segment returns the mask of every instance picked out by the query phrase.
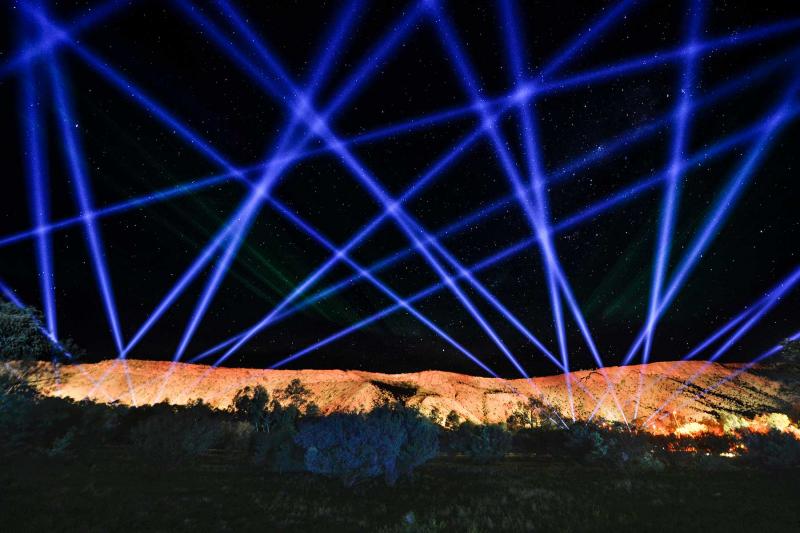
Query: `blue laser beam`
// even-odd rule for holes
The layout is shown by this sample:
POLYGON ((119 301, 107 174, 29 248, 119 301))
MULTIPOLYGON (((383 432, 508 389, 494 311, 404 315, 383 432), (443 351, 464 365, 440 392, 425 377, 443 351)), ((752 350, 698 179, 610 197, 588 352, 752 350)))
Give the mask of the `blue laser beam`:
MULTIPOLYGON (((771 296, 788 278, 785 278, 755 302, 745 307, 743 311, 734 317, 716 331, 710 335, 680 359, 680 361, 688 361, 692 359, 718 340, 744 320, 750 317, 764 307, 769 300, 771 296)), ((680 362, 673 362, 670 366, 670 370, 661 374, 650 387, 655 387, 669 376, 673 370, 679 366, 680 362)), ((643 393, 637 392, 641 395, 643 393)))
POLYGON ((64 79, 54 57, 48 57, 47 63, 56 110, 63 139, 65 155, 68 161, 75 195, 80 211, 84 217, 84 228, 94 270, 97 279, 109 322, 117 349, 121 352, 124 345, 115 302, 99 229, 94 220, 90 185, 85 171, 80 143, 75 131, 77 124, 67 95, 64 79))
MULTIPOLYGON (((715 201, 702 227, 697 233, 678 266, 656 310, 655 321, 661 316, 676 295, 688 275, 697 263, 701 254, 713 239, 719 227, 724 221, 729 210, 733 206, 752 177, 758 164, 765 154, 769 146, 783 124, 785 116, 789 110, 799 79, 796 77, 782 99, 766 121, 766 127, 736 171, 725 185, 715 201)), ((640 332, 623 360, 623 364, 628 364, 642 343, 647 332, 646 325, 640 332)))
MULTIPOLYGON (((763 352, 751 361, 738 368, 727 376, 719 380, 712 385, 701 390, 701 395, 707 395, 726 383, 731 381, 760 364, 767 359, 782 351, 784 347, 783 344, 778 344, 763 352)), ((795 341, 800 339, 800 330, 786 338, 787 341, 795 341)), ((650 423, 657 413, 655 413, 647 423, 650 423)), ((687 403, 685 400, 679 407, 681 407, 687 403)), ((666 408, 666 404, 662 409, 666 408)))
POLYGON ((684 361, 691 360, 724 335, 763 306, 767 299, 767 295, 751 306, 747 308, 732 319, 682 357, 681 360, 684 361))
MULTIPOLYGON (((237 227, 228 239, 228 243, 220 259, 215 266, 211 276, 206 284, 189 321, 174 356, 173 361, 180 359, 221 284, 259 211, 263 198, 269 195, 271 186, 285 167, 279 166, 264 173, 259 182, 253 189, 236 214, 237 227)), ((339 44, 353 21, 356 8, 360 7, 358 2, 351 2, 338 21, 329 46, 324 48, 320 58, 309 83, 309 88, 302 96, 303 100, 312 100, 316 92, 333 63, 333 52, 340 49, 339 44)), ((282 135, 276 144, 272 158, 280 156, 286 149, 300 120, 295 114, 290 117, 282 135)), ((184 0, 177 4, 192 18, 197 21, 217 40, 223 39, 216 27, 209 23, 190 6, 184 0)), ((260 77, 268 88, 276 89, 260 77)))
MULTIPOLYGON (((654 261, 650 298, 647 319, 647 332, 642 353, 642 362, 644 366, 649 360, 656 321, 655 316, 662 287, 664 275, 670 252, 674 222, 677 214, 682 178, 679 163, 683 158, 687 140, 690 117, 689 115, 697 67, 695 53, 685 56, 683 71, 680 77, 679 100, 677 106, 669 174, 664 186, 665 190, 659 223, 656 250, 654 261)), ((687 45, 691 48, 695 46, 700 31, 703 8, 699 0, 690 0, 688 7, 689 21, 686 36, 687 45)), ((640 403, 643 380, 643 367, 640 367, 639 378, 633 417, 637 418, 640 403)))
MULTIPOLYGON (((523 128, 534 193, 535 207, 531 205, 530 198, 526 193, 506 144, 498 130, 492 124, 488 132, 504 170, 534 231, 538 236, 545 262, 547 277, 562 356, 562 363, 568 369, 568 361, 563 322, 557 288, 556 281, 564 295, 577 324, 600 368, 604 365, 580 310, 558 261, 547 227, 547 203, 543 193, 542 173, 536 148, 536 139, 532 121, 523 116, 523 128)), ((429 6, 432 14, 436 16, 436 27, 446 49, 453 60, 463 84, 475 102, 479 104, 482 100, 475 75, 455 37, 455 33, 449 21, 436 2, 431 2, 429 6)), ((611 391, 624 420, 625 416, 614 391, 611 391)), ((567 384, 571 407, 572 399, 569 380, 567 384)), ((522 62, 513 58, 512 64, 518 67, 522 62)), ((482 114, 484 122, 488 118, 484 110, 482 114)), ((517 79, 521 78, 521 72, 517 72, 517 79)), ((574 408, 570 408, 574 419, 574 408)))
MULTIPOLYGON (((0 65, 0 80, 23 69, 28 67, 30 63, 38 59, 43 54, 49 52, 63 40, 54 35, 43 35, 36 43, 23 45, 20 49, 13 53, 10 58, 0 65)), ((73 38, 97 25, 102 21, 120 12, 122 7, 131 5, 130 0, 110 0, 102 4, 88 8, 83 14, 64 25, 63 32, 73 38)), ((28 9, 27 3, 23 3, 23 9, 28 9)))
MULTIPOLYGON (((551 228, 554 235, 566 232, 593 218, 624 203, 632 201, 645 192, 652 189, 665 180, 669 168, 665 168, 658 173, 641 178, 629 186, 605 199, 583 209, 556 222, 551 228)), ((761 121, 754 125, 733 133, 715 144, 692 155, 692 157, 681 162, 685 169, 695 166, 720 156, 739 146, 765 129, 767 124, 761 121)), ((512 194, 485 208, 477 211, 437 231, 437 237, 443 237, 454 234, 465 228, 514 201, 516 197, 512 194)), ((355 275, 321 290, 298 305, 277 315, 273 324, 296 313, 341 290, 360 279, 359 275, 355 275)), ((413 254, 413 248, 408 248, 378 261, 369 268, 371 272, 377 272, 413 254)), ((204 352, 189 362, 195 362, 213 354, 241 337, 245 332, 241 332, 204 352)), ((796 106, 784 119, 788 121, 800 114, 800 106, 796 106)), ((511 246, 514 255, 525 250, 516 246, 511 246)), ((525 243, 535 243, 536 236, 531 240, 526 240, 525 243)), ((435 286, 441 288, 443 284, 435 286)))
POLYGON ((767 313, 800 281, 800 267, 797 267, 771 292, 762 306, 741 326, 729 337, 727 341, 714 352, 703 365, 678 387, 644 422, 644 427, 684 390, 694 382, 712 363, 718 359, 756 324, 767 313))
MULTIPOLYGON (((228 239, 228 243, 206 284, 191 316, 173 358, 173 363, 180 359, 229 269, 249 229, 254 222, 263 201, 268 197, 270 188, 284 167, 279 166, 266 170, 256 184, 252 186, 248 194, 232 218, 233 229, 228 239)), ((354 10, 358 3, 353 2, 337 23, 330 46, 325 48, 311 78, 310 86, 304 97, 311 99, 332 64, 333 51, 338 49, 337 43, 342 39, 353 19, 354 10)), ((277 142, 270 159, 277 158, 286 150, 298 121, 292 115, 288 120, 283 133, 277 142)), ((178 2, 179 6, 217 40, 223 39, 217 28, 185 2, 178 2)), ((166 373, 154 398, 159 399, 176 366, 172 363, 166 373)), ((272 87, 271 83, 265 82, 268 88, 272 87)))
MULTIPOLYGON (((96 218, 119 214, 155 203, 172 199, 221 184, 231 182, 254 171, 265 171, 268 167, 283 164, 286 160, 279 158, 265 162, 261 162, 240 168, 236 171, 217 174, 190 181, 101 208, 93 212, 96 218)), ((573 159, 547 175, 545 181, 549 184, 562 183, 590 164, 608 157, 624 149, 630 149, 631 144, 644 140, 655 134, 664 126, 672 121, 673 113, 669 112, 645 124, 628 130, 612 141, 603 144, 602 150, 592 149, 573 159)), ((695 112, 748 85, 754 81, 768 75, 791 60, 798 58, 798 53, 794 52, 770 60, 753 69, 748 68, 745 72, 721 84, 708 94, 692 99, 690 112, 695 112)), ((8 246, 37 236, 41 233, 66 229, 83 222, 82 216, 73 216, 46 225, 0 237, 0 247, 8 246)), ((372 140, 371 136, 381 137, 385 129, 381 128, 343 141, 347 145, 353 145, 372 140)), ((306 151, 301 157, 313 157, 329 152, 328 146, 306 151)), ((402 131, 404 124, 390 127, 393 134, 402 131)), ((475 112, 471 106, 468 111, 475 112)))
POLYGON ((39 269, 39 281, 48 335, 53 340, 58 339, 58 333, 55 300, 55 279, 53 269, 53 257, 50 233, 41 230, 48 225, 50 207, 46 161, 42 151, 43 137, 39 95, 32 63, 26 63, 22 74, 23 98, 22 96, 23 132, 27 154, 26 160, 32 221, 36 230, 36 250, 39 269))
POLYGON ((530 80, 523 88, 540 96, 551 93, 570 90, 588 86, 593 83, 613 80, 619 76, 635 74, 654 67, 680 60, 687 54, 691 52, 699 55, 719 53, 720 51, 792 32, 800 29, 800 19, 792 19, 762 26, 748 31, 710 39, 701 42, 690 48, 680 47, 656 52, 625 60, 608 66, 586 71, 564 78, 542 83, 537 80, 530 80))
MULTIPOLYGON (((299 286, 296 292, 288 297, 291 299, 304 290, 320 276, 334 261, 329 261, 308 278, 304 283, 299 286)), ((438 164, 434 169, 437 170, 446 165, 452 158, 452 153, 458 153, 462 149, 464 145, 469 143, 478 136, 472 135, 462 142, 460 146, 438 164)), ((353 240, 357 241, 363 238, 370 230, 376 226, 376 224, 372 224, 364 229, 367 229, 358 234, 353 240)), ((277 313, 273 313, 272 316, 267 315, 260 323, 255 326, 262 329, 277 313)), ((415 184, 414 188, 419 189, 428 180, 424 178, 415 184)), ((434 173, 430 172, 427 177, 429 177, 434 173)), ((382 221, 382 217, 378 222, 382 221)))
MULTIPOLYGON (((550 77, 566 63, 571 59, 584 47, 588 45, 591 41, 597 39, 610 26, 619 21, 620 18, 630 12, 632 7, 637 6, 637 2, 633 0, 624 0, 619 2, 604 15, 600 17, 589 26, 587 30, 583 32, 579 38, 575 40, 553 60, 541 69, 540 78, 545 79, 550 77)), ((639 6, 645 2, 638 2, 639 6)), ((514 49, 519 49, 515 45, 514 49)))
MULTIPOLYGON (((48 340, 58 353, 68 360, 74 359, 74 355, 67 350, 50 332, 44 324, 43 324, 34 316, 39 330, 48 340)), ((28 307, 2 279, 0 279, 0 291, 7 300, 19 309, 28 309, 28 307)))
MULTIPOLYGON (((526 378, 527 374, 518 361, 505 345, 488 322, 484 319, 471 301, 452 280, 449 274, 429 250, 423 240, 418 237, 418 232, 424 239, 428 237, 424 230, 413 223, 403 211, 398 201, 390 198, 369 172, 357 161, 332 132, 325 119, 314 111, 310 106, 292 110, 300 114, 311 130, 331 146, 358 181, 375 197, 403 231, 433 269, 447 284, 453 293, 503 353, 526 378)), ((251 42, 276 76, 283 80, 291 94, 297 98, 298 90, 293 84, 282 67, 258 38, 253 38, 251 42)), ((215 364, 220 364, 259 331, 260 322, 231 347, 215 364)), ((247 62, 238 51, 234 56, 238 62, 246 66, 247 62)), ((246 26, 240 19, 236 19, 237 26, 246 26)), ((224 49, 228 48, 223 40, 217 39, 224 49)), ((248 72, 257 74, 251 66, 248 72)), ((335 254, 335 260, 341 259, 341 255, 335 254)), ((297 289, 303 288, 305 284, 300 284, 297 289)), ((269 84, 262 84, 269 90, 269 84)), ((296 289, 292 294, 300 294, 296 289)), ((275 310, 270 314, 274 316, 275 310)))
MULTIPOLYGON (((543 182, 541 165, 539 163, 532 117, 527 103, 517 108, 521 118, 528 173, 531 179, 531 187, 536 204, 536 213, 530 204, 528 192, 523 190, 522 184, 511 169, 510 156, 502 147, 503 141, 496 132, 492 140, 500 156, 519 201, 528 215, 534 232, 542 236, 540 243, 548 291, 567 391, 570 411, 573 421, 575 420, 574 402, 569 373, 569 359, 561 304, 553 270, 556 268, 554 253, 546 225, 547 210, 542 197, 543 182)), ((522 84, 523 72, 518 31, 510 3, 505 1, 502 5, 505 21, 510 27, 505 33, 507 50, 512 73, 512 81, 517 89, 522 84)), ((453 31, 446 19, 442 19, 442 13, 437 10, 445 42, 450 44, 451 56, 457 57, 456 64, 468 80, 474 80, 474 75, 463 57, 460 49, 454 41, 453 31)), ((555 66, 566 61, 565 59, 553 63, 547 70, 551 72, 555 71, 555 66)), ((473 100, 480 97, 472 86, 473 100)), ((577 50, 577 47, 571 47, 567 50, 577 50)))

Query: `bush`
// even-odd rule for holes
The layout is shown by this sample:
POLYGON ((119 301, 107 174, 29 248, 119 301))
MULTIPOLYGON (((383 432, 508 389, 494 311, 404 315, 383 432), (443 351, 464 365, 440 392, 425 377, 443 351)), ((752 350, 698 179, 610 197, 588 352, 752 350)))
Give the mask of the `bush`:
POLYGON ((501 459, 510 451, 512 442, 512 434, 499 424, 477 425, 470 422, 463 422, 454 433, 450 449, 456 453, 462 453, 479 462, 486 463, 501 459))
POLYGON ((439 452, 439 438, 440 430, 438 425, 429 419, 421 417, 418 412, 410 409, 397 409, 395 414, 400 417, 405 437, 401 445, 397 463, 397 471, 400 477, 411 477, 415 468, 434 458, 439 452))
POLYGON ((590 462, 605 459, 608 455, 609 451, 609 447, 602 433, 595 428, 588 424, 579 424, 572 425, 566 434, 565 441, 565 448, 574 454, 578 459, 590 462))
POLYGON ((30 452, 40 452, 52 457, 65 457, 86 449, 90 449, 101 444, 120 441, 122 416, 129 409, 84 401, 77 403, 69 399, 41 396, 20 375, 12 373, 0 373, 0 436, 0 448, 7 453, 30 452))
POLYGON ((388 485, 393 485, 400 476, 410 476, 415 468, 436 455, 438 451, 437 429, 431 422, 414 411, 399 407, 383 406, 366 415, 338 413, 302 423, 295 440, 305 451, 304 458, 306 468, 311 472, 341 479, 344 485, 350 487, 361 481, 383 475, 388 485))
POLYGON ((664 469, 666 465, 658 453, 651 436, 645 433, 633 433, 625 432, 618 428, 614 431, 607 430, 590 424, 579 423, 572 426, 565 436, 565 449, 572 452, 579 460, 589 463, 598 464, 625 469, 659 471, 664 469))
POLYGON ((743 438, 747 450, 745 457, 749 462, 769 468, 780 469, 800 466, 800 442, 791 434, 773 429, 766 433, 751 433, 743 438))
POLYGON ((225 440, 225 425, 211 415, 210 409, 202 404, 196 403, 185 408, 175 408, 162 404, 156 407, 155 412, 134 426, 130 433, 131 443, 150 461, 164 465, 174 465, 207 452, 225 440))

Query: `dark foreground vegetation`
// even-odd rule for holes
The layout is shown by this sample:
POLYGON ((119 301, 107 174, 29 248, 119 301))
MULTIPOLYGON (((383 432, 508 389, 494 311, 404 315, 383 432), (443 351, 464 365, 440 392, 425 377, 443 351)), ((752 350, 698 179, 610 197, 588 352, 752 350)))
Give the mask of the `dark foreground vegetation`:
MULTIPOLYGON (((163 404, 139 407, 78 402, 39 395, 30 383, 23 364, 0 363, 0 531, 469 531, 800 531, 800 442, 789 433, 733 431, 727 434, 686 437, 658 437, 608 424, 573 424, 568 431, 551 422, 540 404, 521 404, 504 425, 472 424, 453 413, 422 413, 401 404, 381 405, 369 413, 321 414, 298 379, 282 389, 245 388, 237 393, 230 409, 220 411, 198 401, 186 406, 163 404)), ((38 320, 29 312, 0 319, 0 354, 23 355, 38 320)), ((53 345, 37 340, 42 359, 55 356, 53 345)))
POLYGON ((382 405, 369 414, 319 414, 299 380, 276 392, 254 387, 240 390, 230 410, 215 410, 199 401, 187 406, 158 405, 135 408, 41 397, 22 380, 4 375, 0 392, 0 459, 0 513, 3 531, 285 531, 330 530, 427 531, 542 530, 565 531, 674 531, 678 530, 787 531, 800 529, 800 468, 800 443, 787 433, 710 436, 676 439, 629 432, 607 425, 575 425, 568 431, 543 423, 534 405, 519 411, 505 425, 476 425, 459 420, 453 413, 435 421, 401 405, 382 405))
POLYGON ((338 481, 306 473, 274 473, 227 454, 212 453, 167 471, 137 463, 125 450, 111 448, 68 461, 27 456, 12 460, 0 475, 1 488, 0 509, 4 531, 73 531, 78 532, 149 531, 556 531, 797 531, 800 519, 797 502, 800 486, 797 471, 770 471, 740 467, 714 472, 686 468, 634 473, 600 466, 579 466, 570 461, 545 457, 509 457, 497 463, 477 464, 464 458, 437 458, 416 470, 413 480, 399 482, 394 488, 374 479, 344 491, 338 481))

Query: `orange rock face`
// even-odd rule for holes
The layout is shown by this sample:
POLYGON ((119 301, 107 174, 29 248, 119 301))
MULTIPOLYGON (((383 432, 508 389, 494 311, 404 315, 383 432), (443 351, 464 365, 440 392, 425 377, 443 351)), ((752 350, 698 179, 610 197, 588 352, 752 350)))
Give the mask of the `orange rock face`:
MULTIPOLYGON (((342 370, 268 370, 233 368, 216 368, 200 365, 139 360, 112 360, 94 364, 82 364, 60 367, 57 379, 44 379, 40 387, 43 393, 55 396, 138 405, 166 400, 179 405, 198 398, 220 409, 229 406, 236 391, 245 386, 262 385, 271 391, 282 389, 293 379, 299 379, 310 392, 310 399, 325 413, 340 411, 367 411, 386 401, 398 401, 418 408, 424 413, 438 412, 442 418, 453 410, 462 419, 486 423, 503 422, 530 399, 540 402, 542 417, 571 419, 573 410, 576 420, 601 419, 638 424, 653 432, 672 432, 679 428, 719 427, 719 413, 746 416, 785 411, 787 407, 800 405, 800 398, 775 381, 756 373, 742 372, 741 366, 702 362, 662 362, 534 378, 530 380, 504 380, 437 371, 402 374, 388 374, 342 370)), ((53 370, 43 365, 40 371, 43 377, 53 370)))

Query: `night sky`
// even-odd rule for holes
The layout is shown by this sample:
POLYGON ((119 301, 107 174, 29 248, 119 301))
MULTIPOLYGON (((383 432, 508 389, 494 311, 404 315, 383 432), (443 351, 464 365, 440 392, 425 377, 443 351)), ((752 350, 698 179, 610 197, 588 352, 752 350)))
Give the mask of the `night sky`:
MULTIPOLYGON (((291 92, 277 100, 232 60, 177 2, 129 1, 72 38, 129 80, 237 168, 253 167, 272 154, 287 122, 291 92)), ((676 128, 669 120, 620 150, 609 149, 622 136, 673 113, 681 99, 681 57, 643 70, 621 73, 536 96, 533 108, 545 176, 551 226, 668 167, 676 128), (562 170, 589 155, 592 163, 562 170)), ((651 359, 678 359, 773 287, 800 265, 800 125, 789 119, 771 139, 740 194, 656 328, 651 359)), ((72 132, 80 141, 95 210, 227 172, 106 79, 69 45, 52 47, 74 115, 72 132)), ((555 251, 606 365, 618 364, 646 320, 664 187, 663 182, 552 237, 555 251)), ((228 178, 203 189, 96 219, 123 337, 128 343, 165 295, 251 191, 242 181, 228 178)), ((237 2, 234 6, 300 88, 306 86, 327 50, 333 62, 312 102, 324 110, 379 41, 413 10, 415 3, 387 2, 357 4, 346 35, 333 51, 327 45, 350 4, 343 2, 237 2)), ((181 359, 187 360, 259 321, 332 254, 271 206, 263 204, 181 359)), ((700 52, 690 95, 696 102, 730 81, 736 87, 688 115, 684 159, 695 156, 721 140, 761 124, 784 98, 798 68, 799 26, 733 46, 720 45, 700 52)), ((431 113, 468 106, 472 101, 436 29, 437 20, 424 10, 402 42, 372 70, 328 123, 342 141, 431 113)), ((481 374, 482 370, 409 313, 401 309, 291 362, 290 368, 352 368, 391 372, 439 369, 481 374)), ((382 212, 384 207, 316 137, 305 145, 312 153, 289 165, 270 194, 339 247, 382 212)), ((31 8, 7 1, 2 7, 0 103, 4 186, 0 195, 0 240, 34 226, 26 161, 23 61, 17 61, 22 44, 44 38, 31 8)), ((58 336, 74 338, 91 360, 117 356, 82 224, 51 231, 58 336)), ((395 303, 364 279, 264 329, 224 364, 267 367, 395 303)), ((431 234, 513 193, 494 146, 484 134, 403 207, 431 234)), ((637 2, 552 73, 551 82, 684 45, 691 11, 680 2, 637 2)), ((475 111, 429 126, 346 147, 394 199, 482 123, 475 111)), ((491 101, 513 91, 514 77, 504 35, 509 31, 498 3, 451 2, 440 4, 478 77, 480 96, 491 101)), ((556 355, 558 350, 542 256, 535 242, 474 276, 556 355)), ((522 35, 524 76, 531 78, 617 3, 559 1, 512 3, 522 35)), ((695 163, 683 171, 666 280, 670 279, 724 187, 759 140, 758 132, 722 152, 695 163)), ((29 62, 40 114, 50 223, 79 214, 45 53, 29 62)), ((521 204, 510 200, 488 216, 444 235, 439 242, 465 267, 533 236, 521 204)), ((503 376, 517 376, 516 371, 451 291, 446 288, 412 304, 437 326, 503 376)), ((699 29, 698 41, 742 35, 757 27, 800 20, 800 9, 791 2, 707 2, 699 29)), ((171 360, 213 268, 208 265, 127 356, 171 360)), ((799 329, 800 289, 789 291, 721 360, 750 360, 799 329)), ((0 278, 23 302, 43 309, 35 238, 0 245, 0 278)), ((456 282, 531 375, 558 371, 464 279, 456 282)), ((406 298, 441 280, 418 252, 374 273, 390 289, 406 298)), ((409 247, 409 240, 397 224, 388 219, 350 255, 364 267, 409 247)), ((214 22, 259 71, 274 81, 259 55, 214 2, 195 2, 193 9, 214 22)), ((518 170, 529 181, 520 114, 509 110, 497 125, 518 170)), ((570 313, 564 309, 571 367, 596 366, 570 313)), ((49 20, 64 29, 87 13, 93 2, 58 2, 46 5, 49 20)), ((340 262, 312 285, 297 302, 353 275, 352 267, 340 262)), ((298 126, 292 144, 306 136, 306 128, 298 126)), ((246 178, 257 182, 261 172, 251 169, 246 178)), ((797 94, 786 104, 796 113, 797 94)))

